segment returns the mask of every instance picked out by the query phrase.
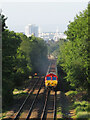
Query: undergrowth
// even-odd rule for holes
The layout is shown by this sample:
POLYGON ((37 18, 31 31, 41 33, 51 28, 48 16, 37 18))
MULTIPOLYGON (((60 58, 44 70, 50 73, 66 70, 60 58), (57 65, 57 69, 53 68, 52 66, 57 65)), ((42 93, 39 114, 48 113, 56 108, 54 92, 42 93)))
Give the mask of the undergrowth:
POLYGON ((90 104, 88 100, 85 98, 87 98, 87 94, 84 93, 83 95, 83 92, 73 91, 69 91, 65 94, 68 96, 69 96, 71 103, 72 101, 72 105, 71 109, 75 110, 76 117, 77 119, 81 118, 79 119, 83 118, 87 119, 90 118, 90 104))

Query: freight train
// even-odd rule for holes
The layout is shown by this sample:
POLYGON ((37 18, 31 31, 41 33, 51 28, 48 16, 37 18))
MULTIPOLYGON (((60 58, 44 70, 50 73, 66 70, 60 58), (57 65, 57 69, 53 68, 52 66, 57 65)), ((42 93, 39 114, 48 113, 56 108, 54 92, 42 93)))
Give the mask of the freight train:
POLYGON ((56 87, 58 83, 57 70, 56 64, 56 60, 51 60, 50 65, 49 65, 47 73, 45 77, 45 86, 49 88, 55 88, 56 87))

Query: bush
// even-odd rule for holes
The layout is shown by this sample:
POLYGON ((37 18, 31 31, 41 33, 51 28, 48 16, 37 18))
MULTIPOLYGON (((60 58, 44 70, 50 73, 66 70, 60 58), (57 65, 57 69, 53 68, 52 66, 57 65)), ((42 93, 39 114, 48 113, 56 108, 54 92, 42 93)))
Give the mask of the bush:
POLYGON ((66 95, 71 96, 73 96, 77 94, 77 91, 68 91, 66 94, 66 95))
POLYGON ((26 79, 24 74, 20 73, 17 73, 15 76, 14 80, 15 86, 19 86, 22 85, 23 81, 26 79))
POLYGON ((74 105, 77 117, 78 118, 86 118, 90 116, 90 113, 88 113, 90 110, 90 106, 89 108, 90 104, 86 101, 81 101, 83 102, 77 101, 79 102, 75 102, 74 105))
MULTIPOLYGON (((77 117, 77 118, 85 118, 89 119, 90 117, 90 113, 86 112, 78 112, 77 117)), ((86 119, 84 119, 84 120, 85 120, 86 119)))
POLYGON ((12 92, 13 88, 12 89, 13 83, 10 81, 5 81, 7 80, 3 81, 2 90, 2 105, 3 107, 8 104, 10 104, 11 100, 12 102, 13 96, 12 92))

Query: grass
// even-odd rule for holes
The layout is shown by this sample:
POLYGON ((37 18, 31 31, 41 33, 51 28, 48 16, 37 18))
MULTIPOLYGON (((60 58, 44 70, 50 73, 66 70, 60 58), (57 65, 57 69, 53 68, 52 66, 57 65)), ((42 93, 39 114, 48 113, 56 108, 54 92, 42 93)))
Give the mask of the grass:
POLYGON ((90 112, 89 114, 86 110, 86 112, 78 112, 77 117, 78 118, 90 118, 90 112))
MULTIPOLYGON (((75 111, 75 118, 78 118, 76 119, 81 118, 79 119, 84 118, 90 118, 90 104, 86 98, 86 97, 85 97, 85 101, 84 98, 85 95, 86 96, 86 95, 85 92, 81 91, 83 92, 71 91, 67 91, 69 92, 65 93, 70 99, 70 100, 72 103, 71 109, 75 111), (84 94, 83 95, 83 93, 84 93, 84 94)), ((71 117, 74 118, 74 116, 71 117)))
POLYGON ((25 98, 28 94, 27 91, 20 90, 16 89, 14 89, 13 94, 13 98, 16 99, 20 99, 24 96, 25 98))
MULTIPOLYGON (((13 101, 16 101, 23 98, 24 96, 25 98, 28 94, 26 90, 25 92, 25 87, 26 89, 29 84, 31 80, 32 79, 27 79, 29 80, 26 80, 22 83, 24 84, 18 87, 13 90, 13 99, 11 103, 10 104, 10 105, 3 107, 2 116, 2 118, 4 118, 8 115, 6 114, 11 111, 13 105, 13 101)), ((0 117, 0 119, 1 119, 1 118, 0 117)))
POLYGON ((82 102, 78 101, 80 102, 74 102, 74 105, 73 105, 75 108, 77 118, 90 118, 90 104, 86 101, 80 101, 82 102))
POLYGON ((65 93, 67 96, 71 96, 72 97, 77 94, 77 91, 69 91, 65 93))
POLYGON ((21 94, 22 93, 26 93, 26 91, 15 89, 14 88, 13 95, 21 94))
POLYGON ((13 90, 13 97, 17 99, 18 97, 22 97, 23 95, 27 94, 27 90, 26 92, 25 90, 28 86, 30 83, 32 79, 32 78, 27 79, 29 80, 25 80, 21 86, 19 86, 13 90))
POLYGON ((61 119, 63 114, 62 113, 62 108, 58 106, 57 107, 57 115, 58 117, 58 114, 61 119))

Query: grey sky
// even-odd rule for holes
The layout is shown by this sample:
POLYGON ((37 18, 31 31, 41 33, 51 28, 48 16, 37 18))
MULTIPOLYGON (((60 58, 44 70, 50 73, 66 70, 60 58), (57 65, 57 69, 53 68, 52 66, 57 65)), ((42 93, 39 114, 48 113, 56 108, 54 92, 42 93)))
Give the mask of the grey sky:
POLYGON ((82 11, 87 8, 88 2, 8 2, 4 2, 3 4, 2 2, 2 7, 3 13, 7 18, 8 16, 7 22, 7 26, 8 26, 10 30, 14 30, 16 32, 24 32, 25 26, 28 24, 37 24, 35 25, 40 26, 43 32, 52 32, 56 31, 57 26, 58 27, 60 32, 64 32, 66 29, 69 21, 73 21, 73 20, 77 13, 78 15, 80 11, 82 11))

